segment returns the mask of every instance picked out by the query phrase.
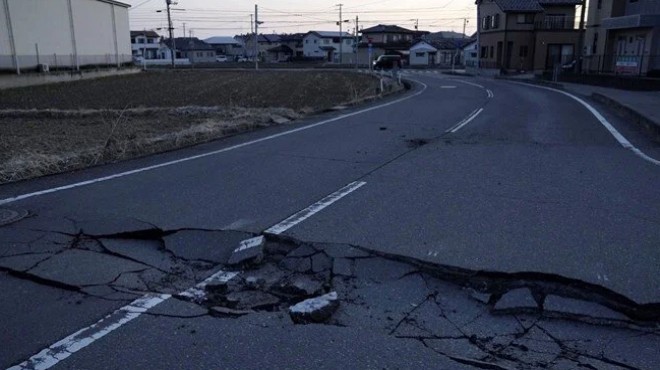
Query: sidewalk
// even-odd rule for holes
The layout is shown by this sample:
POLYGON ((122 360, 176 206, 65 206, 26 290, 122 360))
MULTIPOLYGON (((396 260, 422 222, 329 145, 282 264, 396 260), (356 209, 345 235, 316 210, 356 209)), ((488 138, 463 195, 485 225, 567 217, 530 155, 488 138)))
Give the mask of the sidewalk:
POLYGON ((660 129, 660 91, 651 92, 631 91, 588 85, 569 83, 561 83, 567 91, 581 95, 592 97, 598 100, 614 105, 614 108, 625 110, 627 114, 637 118, 638 121, 647 121, 647 124, 655 125, 656 129, 660 129))

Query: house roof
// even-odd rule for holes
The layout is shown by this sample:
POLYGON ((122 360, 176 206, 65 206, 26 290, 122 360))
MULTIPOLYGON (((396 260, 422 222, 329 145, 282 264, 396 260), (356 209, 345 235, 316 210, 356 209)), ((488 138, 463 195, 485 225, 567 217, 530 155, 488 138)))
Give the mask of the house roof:
POLYGON ((304 33, 294 33, 292 34, 284 34, 280 35, 280 41, 283 42, 302 42, 303 39, 306 34, 304 33))
POLYGON ((426 35, 422 36, 422 39, 428 40, 439 39, 458 39, 467 38, 466 34, 450 31, 439 31, 441 32, 430 33, 426 35))
POLYGON ((566 5, 579 5, 583 3, 583 0, 494 0, 497 5, 505 12, 517 12, 521 13, 530 12, 541 12, 544 10, 543 6, 566 5))
POLYGON ((437 49, 428 43, 424 41, 420 41, 413 45, 409 50, 417 52, 422 51, 428 51, 433 52, 437 51, 437 49))
POLYGON ((396 25, 387 25, 379 24, 379 25, 365 29, 361 31, 363 34, 376 33, 399 33, 412 34, 416 32, 396 25))
POLYGON ((154 31, 148 30, 150 31, 130 31, 130 34, 131 38, 139 36, 143 36, 155 38, 159 38, 160 36, 159 34, 154 31))
POLYGON ((96 0, 98 1, 106 3, 123 7, 128 8, 132 7, 131 6, 131 5, 121 2, 113 0, 96 0))
POLYGON ((473 41, 473 40, 465 38, 467 39, 451 39, 431 40, 427 42, 434 47, 439 50, 450 50, 461 49, 473 41))
POLYGON ((335 31, 310 31, 305 35, 311 34, 315 34, 322 38, 337 38, 341 36, 342 37, 352 37, 352 35, 346 32, 342 32, 342 33, 335 31))
POLYGON ((281 41, 281 36, 277 34, 259 34, 257 41, 260 43, 277 43, 281 41))
POLYGON ((216 37, 211 37, 204 40, 202 40, 208 44, 215 45, 241 45, 242 43, 234 38, 235 37, 227 36, 214 36, 216 37))
MULTIPOLYGON (((202 50, 215 50, 213 46, 210 45, 203 41, 193 37, 194 38, 175 38, 175 45, 174 45, 176 49, 181 51, 202 50)), ((171 39, 166 39, 162 42, 169 48, 171 48, 171 39)))

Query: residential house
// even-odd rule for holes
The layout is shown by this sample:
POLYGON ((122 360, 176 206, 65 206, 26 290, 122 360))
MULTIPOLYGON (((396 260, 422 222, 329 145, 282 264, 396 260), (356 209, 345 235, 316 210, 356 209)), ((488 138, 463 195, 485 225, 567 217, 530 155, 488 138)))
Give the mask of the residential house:
POLYGON ((463 47, 463 59, 464 65, 467 70, 473 70, 476 68, 478 59, 478 47, 477 43, 476 38, 470 40, 470 42, 463 47))
POLYGON ((438 50, 430 44, 424 41, 420 41, 412 46, 409 51, 410 53, 409 62, 410 66, 434 66, 438 50))
POLYGON ((275 63, 280 62, 286 62, 290 61, 293 57, 294 51, 288 45, 281 44, 281 45, 268 49, 266 53, 265 60, 267 62, 275 63))
POLYGON ((160 40, 161 36, 154 31, 130 31, 132 54, 135 57, 141 57, 147 60, 159 59, 160 40))
POLYGON ((83 66, 95 65, 119 66, 132 60, 128 11, 129 5, 118 1, 108 0, 79 0, 75 1, 59 0, 3 0, 0 9, 0 70, 9 70, 18 73, 25 69, 35 69, 39 66, 43 70, 55 68, 79 69, 83 66))
POLYGON ((585 58, 582 69, 587 72, 599 72, 642 75, 660 75, 660 0, 592 0, 589 9, 585 41, 585 58))
POLYGON ((482 69, 504 70, 509 71, 521 70, 539 73, 572 63, 576 60, 576 51, 579 45, 581 34, 578 28, 579 16, 576 20, 576 6, 582 4, 584 0, 477 0, 480 16, 480 63, 482 69))
POLYGON ((465 34, 448 31, 441 31, 443 32, 430 33, 426 35, 422 36, 422 40, 429 43, 438 50, 436 57, 435 64, 442 67, 464 66, 462 48, 471 41, 465 34))
POLYGON ((342 54, 341 61, 344 63, 355 63, 355 52, 354 48, 355 42, 355 37, 345 32, 341 34, 334 31, 309 31, 303 39, 303 53, 306 58, 316 58, 325 60, 329 62, 337 63, 341 60, 339 54, 341 49, 342 54))
POLYGON ((175 59, 186 59, 191 63, 212 63, 216 61, 216 52, 214 47, 199 39, 194 37, 187 37, 183 38, 174 38, 174 46, 171 39, 166 39, 162 41, 161 54, 161 59, 170 59, 171 57, 172 50, 175 50, 175 59))
POLYGON ((246 50, 245 54, 250 58, 254 58, 256 53, 260 59, 265 60, 268 56, 268 50, 276 47, 281 45, 280 35, 276 34, 259 34, 256 40, 257 44, 255 49, 255 39, 254 34, 244 35, 244 43, 246 50))
POLYGON ((246 52, 243 41, 239 37, 223 36, 217 36, 205 39, 204 42, 212 46, 215 50, 217 56, 225 56, 231 60, 235 60, 239 57, 245 56, 245 52, 246 52))
POLYGON ((379 24, 379 25, 361 30, 361 40, 358 46, 358 60, 370 63, 369 58, 374 61, 379 55, 392 54, 400 55, 407 61, 410 48, 415 40, 428 33, 424 31, 415 31, 394 25, 387 25, 379 24))
POLYGON ((280 35, 280 41, 282 45, 286 46, 292 50, 291 57, 295 59, 300 59, 304 58, 304 38, 306 34, 302 33, 297 33, 293 34, 284 34, 280 35))

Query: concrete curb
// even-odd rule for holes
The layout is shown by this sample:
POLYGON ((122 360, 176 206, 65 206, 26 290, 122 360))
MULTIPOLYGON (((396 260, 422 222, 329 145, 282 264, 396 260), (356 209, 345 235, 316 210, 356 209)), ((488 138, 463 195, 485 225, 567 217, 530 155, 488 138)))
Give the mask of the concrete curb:
POLYGON ((516 82, 525 83, 533 85, 537 85, 550 87, 558 89, 565 90, 565 88, 563 84, 548 81, 532 79, 518 79, 506 77, 498 76, 493 76, 494 79, 511 81, 516 82))
POLYGON ((647 117, 633 108, 612 98, 600 93, 595 92, 591 94, 592 99, 600 103, 605 104, 613 108, 618 115, 640 126, 649 133, 651 134, 653 139, 660 142, 660 122, 657 122, 647 117))

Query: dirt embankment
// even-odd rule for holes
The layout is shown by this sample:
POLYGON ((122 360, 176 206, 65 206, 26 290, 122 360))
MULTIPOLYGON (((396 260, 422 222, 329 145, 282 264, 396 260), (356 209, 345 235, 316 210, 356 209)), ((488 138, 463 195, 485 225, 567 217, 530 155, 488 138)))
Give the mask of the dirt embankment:
POLYGON ((0 91, 0 183, 4 183, 82 168, 174 149, 230 135, 299 119, 309 114, 339 105, 351 104, 374 94, 379 82, 371 76, 356 73, 317 71, 268 71, 264 72, 184 71, 180 72, 157 72, 0 91))

